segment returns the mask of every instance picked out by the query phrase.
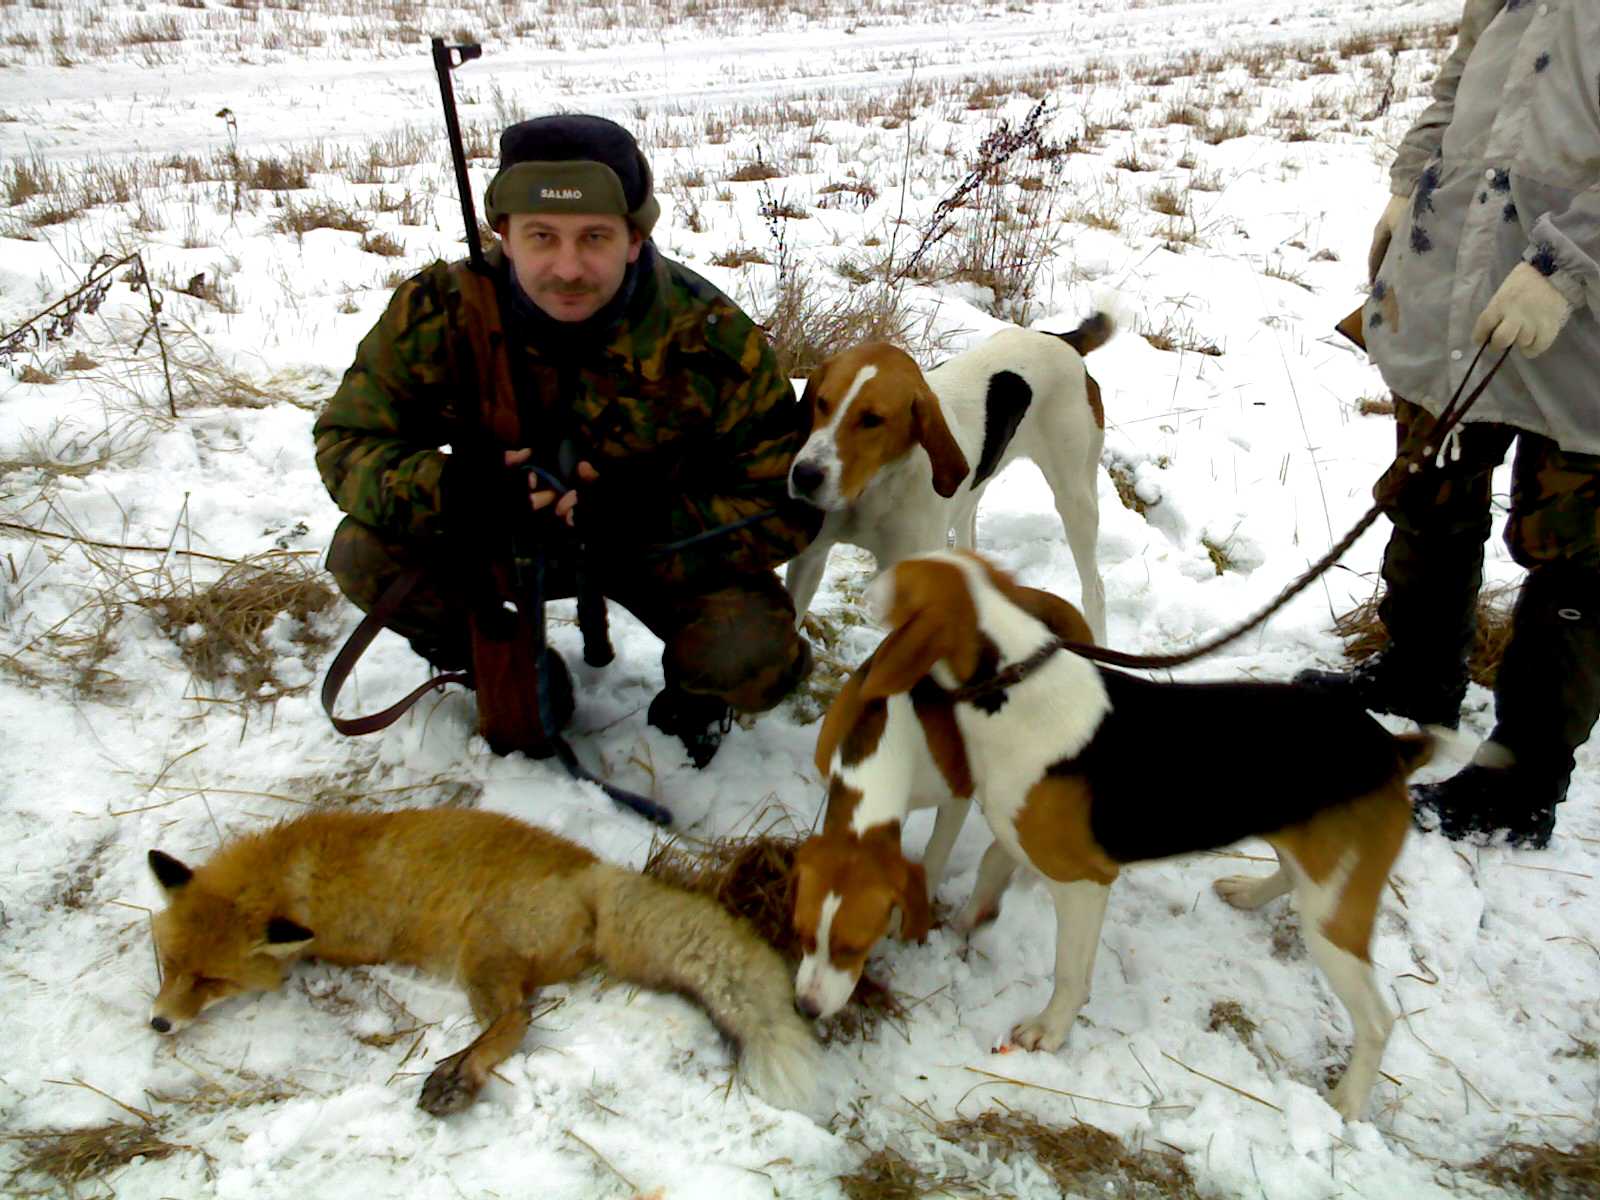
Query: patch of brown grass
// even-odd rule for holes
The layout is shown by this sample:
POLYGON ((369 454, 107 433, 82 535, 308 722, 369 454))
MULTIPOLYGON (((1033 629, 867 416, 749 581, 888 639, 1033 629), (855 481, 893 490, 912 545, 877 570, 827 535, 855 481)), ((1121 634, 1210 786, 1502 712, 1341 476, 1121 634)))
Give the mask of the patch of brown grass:
POLYGON ((1385 395, 1376 397, 1364 396, 1357 401, 1357 411, 1362 415, 1393 415, 1395 411, 1395 405, 1392 395, 1385 395))
POLYGON ((161 1160, 181 1151, 203 1153, 194 1147, 168 1141, 163 1135, 165 1122, 159 1119, 142 1124, 113 1121, 103 1125, 71 1130, 35 1130, 9 1135, 9 1139, 20 1144, 19 1163, 8 1179, 13 1186, 31 1177, 54 1183, 71 1194, 76 1194, 76 1185, 102 1177, 136 1159, 161 1160))
POLYGON ((1107 469, 1109 476, 1124 507, 1142 515, 1146 513, 1148 505, 1138 496, 1133 472, 1124 464, 1117 462, 1109 465, 1107 469))
POLYGON ((726 268, 737 268, 751 263, 762 264, 770 264, 771 260, 765 253, 758 249, 750 247, 736 247, 720 252, 710 260, 714 266, 726 268))
POLYGON ((1539 1146, 1510 1142, 1472 1165, 1468 1170, 1503 1188, 1513 1187, 1534 1200, 1586 1200, 1600 1194, 1600 1142, 1587 1141, 1565 1150, 1546 1144, 1539 1146))
POLYGON ((168 577, 152 592, 138 598, 138 604, 153 614, 159 626, 174 642, 193 677, 208 684, 231 683, 245 701, 267 701, 306 690, 307 685, 286 688, 278 683, 274 669, 280 654, 266 643, 266 633, 281 614, 288 614, 298 625, 291 636, 295 643, 320 651, 332 644, 328 636, 312 628, 311 617, 330 606, 338 596, 316 569, 300 556, 273 551, 238 562, 213 583, 202 586, 168 577))
POLYGON ((902 345, 911 323, 899 290, 890 286, 856 288, 843 295, 816 285, 807 270, 796 268, 784 273, 769 311, 759 318, 777 353, 781 368, 789 378, 804 377, 831 355, 866 341, 887 341, 902 345))
POLYGON ((1241 1004, 1235 1000, 1220 1000, 1213 1003, 1210 1010, 1207 1028, 1210 1032, 1229 1031, 1241 1042, 1248 1042, 1258 1030, 1258 1024, 1247 1015, 1241 1004))
POLYGON ((1066 1194, 1106 1197, 1110 1200, 1133 1200, 1150 1195, 1173 1200, 1199 1200, 1200 1194, 1182 1156, 1175 1151, 1148 1149, 1132 1150, 1113 1134, 1079 1121, 1066 1126, 1049 1126, 1021 1112, 989 1110, 979 1116, 944 1123, 939 1130, 941 1137, 967 1145, 980 1152, 986 1147, 992 1159, 1031 1155, 1066 1194))
POLYGON ((773 164, 758 160, 743 164, 736 168, 726 177, 729 182, 753 182, 783 177, 785 172, 773 164))
MULTIPOLYGON (((1485 587, 1477 598, 1476 625, 1468 662, 1468 675, 1471 680, 1487 688, 1493 687, 1501 657, 1510 638, 1512 611, 1520 584, 1504 584, 1485 587)), ((1375 592, 1370 598, 1335 618, 1334 631, 1345 640, 1344 654, 1350 661, 1359 663, 1386 647, 1390 639, 1377 614, 1382 593, 1375 592)))

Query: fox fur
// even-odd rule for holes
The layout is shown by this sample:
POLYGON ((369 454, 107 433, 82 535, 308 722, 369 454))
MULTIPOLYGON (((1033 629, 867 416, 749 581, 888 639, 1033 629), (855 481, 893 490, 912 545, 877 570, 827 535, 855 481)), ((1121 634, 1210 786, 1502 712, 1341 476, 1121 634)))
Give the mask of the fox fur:
POLYGON ((169 903, 152 921, 162 978, 150 1019, 157 1032, 173 1033, 211 1005, 236 994, 277 989, 296 960, 310 955, 337 964, 403 963, 463 985, 482 1031, 470 1045, 440 1062, 423 1086, 419 1107, 441 1117, 470 1106, 495 1066, 518 1050, 529 1023, 528 1004, 538 987, 568 981, 597 965, 616 978, 685 995, 699 1003, 740 1052, 739 1075, 760 1097, 779 1107, 805 1109, 814 1092, 818 1045, 795 1009, 789 971, 777 952, 714 902, 603 861, 579 845, 507 816, 474 810, 438 809, 381 813, 318 813, 237 838, 195 869, 155 849, 147 857, 169 903))

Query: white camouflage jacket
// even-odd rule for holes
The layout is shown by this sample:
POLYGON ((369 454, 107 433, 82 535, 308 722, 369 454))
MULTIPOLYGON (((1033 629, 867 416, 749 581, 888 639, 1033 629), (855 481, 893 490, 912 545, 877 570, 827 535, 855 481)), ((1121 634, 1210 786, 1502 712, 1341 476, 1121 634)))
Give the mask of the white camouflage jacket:
POLYGON ((1397 229, 1364 311, 1367 347, 1393 391, 1437 414, 1460 382, 1477 348, 1469 337, 1475 321, 1510 269, 1520 261, 1532 263, 1576 308, 1552 348, 1531 362, 1514 350, 1469 419, 1500 422, 1547 436, 1568 451, 1600 455, 1600 0, 1466 0, 1458 41, 1433 85, 1434 103, 1420 115, 1403 142, 1391 172, 1392 191, 1412 199, 1406 218, 1397 229))

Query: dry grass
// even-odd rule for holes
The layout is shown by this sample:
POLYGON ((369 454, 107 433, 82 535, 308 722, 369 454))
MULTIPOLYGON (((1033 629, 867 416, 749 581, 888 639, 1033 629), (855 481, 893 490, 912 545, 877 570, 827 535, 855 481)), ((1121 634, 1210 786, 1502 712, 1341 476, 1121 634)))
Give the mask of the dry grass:
POLYGON ((936 1137, 971 1156, 966 1161, 952 1154, 935 1168, 915 1162, 893 1147, 883 1147, 870 1154, 855 1171, 837 1179, 849 1200, 900 1200, 999 1195, 988 1180, 990 1164, 1031 1158, 1055 1183, 1063 1196, 1105 1197, 1109 1200, 1198 1200, 1201 1195, 1181 1155, 1170 1150, 1132 1149, 1110 1133, 1079 1121, 1063 1126, 1047 1124, 1018 1110, 988 1110, 976 1117, 940 1122, 932 1128, 936 1137))
POLYGON ((1508 1143, 1468 1168, 1469 1172, 1504 1188, 1514 1188, 1534 1200, 1590 1200, 1600 1194, 1600 1143, 1590 1140, 1565 1150, 1546 1144, 1539 1146, 1520 1143, 1508 1143))
POLYGON ((334 602, 338 595, 302 557, 274 551, 237 562, 213 583, 201 586, 166 575, 151 592, 138 598, 137 604, 154 615, 163 632, 173 640, 193 678, 208 684, 229 684, 247 701, 267 701, 306 690, 307 685, 283 687, 274 672, 281 651, 268 644, 267 634, 284 614, 294 622, 290 640, 317 653, 330 647, 332 638, 315 628, 311 619, 334 602))
POLYGON ((990 1110, 975 1118, 946 1122, 939 1130, 941 1137, 986 1150, 996 1159, 1030 1154, 1065 1193, 1099 1197, 1109 1200, 1142 1200, 1159 1197, 1169 1200, 1199 1200, 1200 1195, 1180 1153, 1148 1149, 1132 1150, 1112 1134, 1081 1121, 1065 1126, 1050 1126, 1020 1112, 990 1110))
MULTIPOLYGON (((1505 584, 1483 588, 1477 601, 1476 625, 1468 662, 1469 679, 1485 687, 1493 687, 1501 657, 1510 638, 1512 611, 1520 585, 1505 584)), ((1353 662, 1362 662, 1388 645, 1388 634, 1377 615, 1381 594, 1375 592, 1373 596, 1335 619, 1334 631, 1345 640, 1344 655, 1353 662)))
POLYGON ((71 1130, 34 1130, 8 1135, 9 1139, 19 1144, 18 1164, 9 1177, 9 1183, 20 1188, 12 1196, 49 1194, 57 1189, 76 1196, 78 1185, 102 1177, 136 1160, 157 1161, 179 1152, 204 1153, 195 1147, 169 1141, 164 1136, 165 1120, 155 1119, 138 1125, 114 1120, 103 1125, 71 1130), (19 1190, 30 1179, 55 1184, 53 1189, 19 1190))
POLYGON ((1227 1031, 1233 1034, 1239 1041, 1247 1043, 1259 1029, 1257 1023, 1247 1015, 1241 1004, 1234 1000, 1220 1000, 1213 1003, 1210 1010, 1207 1028, 1211 1032, 1227 1031))
POLYGON ((1123 506, 1141 515, 1146 513, 1148 505, 1138 496, 1133 472, 1124 463, 1114 462, 1107 466, 1108 474, 1123 506))
POLYGON ((829 288, 816 285, 809 271, 795 268, 783 272, 767 313, 756 315, 774 346, 784 373, 791 378, 806 376, 829 356, 865 341, 879 340, 904 343, 913 321, 903 302, 900 289, 891 285, 857 288, 841 296, 829 288))

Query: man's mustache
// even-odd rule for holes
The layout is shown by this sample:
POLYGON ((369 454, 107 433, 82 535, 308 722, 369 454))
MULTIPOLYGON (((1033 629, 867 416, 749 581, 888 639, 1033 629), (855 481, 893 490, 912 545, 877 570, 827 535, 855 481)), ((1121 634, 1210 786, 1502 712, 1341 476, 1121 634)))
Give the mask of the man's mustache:
POLYGON ((584 283, 578 283, 572 284, 556 282, 544 284, 539 290, 543 293, 567 297, 575 297, 596 294, 599 290, 597 286, 584 283))

